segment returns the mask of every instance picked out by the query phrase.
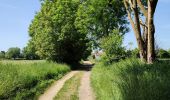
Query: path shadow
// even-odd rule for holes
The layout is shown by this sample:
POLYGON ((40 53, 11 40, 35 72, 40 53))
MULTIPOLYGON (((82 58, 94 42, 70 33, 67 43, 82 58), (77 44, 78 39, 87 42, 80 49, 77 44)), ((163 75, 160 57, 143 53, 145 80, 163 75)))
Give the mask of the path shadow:
POLYGON ((90 62, 91 61, 84 61, 83 64, 81 64, 78 66, 79 67, 74 70, 85 71, 91 71, 91 70, 95 64, 90 62))

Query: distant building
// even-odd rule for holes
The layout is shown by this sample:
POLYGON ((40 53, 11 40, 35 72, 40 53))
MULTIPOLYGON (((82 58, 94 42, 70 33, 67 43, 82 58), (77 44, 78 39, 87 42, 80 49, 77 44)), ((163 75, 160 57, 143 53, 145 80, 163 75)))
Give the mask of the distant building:
POLYGON ((93 58, 93 59, 100 60, 103 53, 103 50, 93 50, 92 54, 93 58))

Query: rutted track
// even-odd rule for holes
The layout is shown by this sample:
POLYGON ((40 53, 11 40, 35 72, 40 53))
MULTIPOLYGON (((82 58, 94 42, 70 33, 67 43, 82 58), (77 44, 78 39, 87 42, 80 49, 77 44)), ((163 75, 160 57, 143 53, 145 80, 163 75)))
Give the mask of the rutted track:
POLYGON ((63 86, 65 82, 77 73, 79 71, 72 71, 66 75, 61 79, 57 81, 53 84, 52 85, 49 89, 46 89, 48 90, 43 93, 45 94, 42 94, 39 98, 39 100, 53 100, 53 99, 63 86))

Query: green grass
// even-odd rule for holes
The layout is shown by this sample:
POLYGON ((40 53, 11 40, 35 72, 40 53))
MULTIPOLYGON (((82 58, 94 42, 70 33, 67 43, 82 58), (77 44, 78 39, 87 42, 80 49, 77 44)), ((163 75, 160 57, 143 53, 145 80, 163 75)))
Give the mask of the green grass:
POLYGON ((74 75, 74 76, 67 81, 66 82, 62 89, 61 89, 57 95, 56 94, 55 100, 79 100, 78 94, 78 90, 80 85, 81 79, 83 72, 81 72, 74 75))
POLYGON ((14 64, 27 64, 34 63, 38 63, 47 62, 44 60, 0 60, 0 63, 7 64, 11 63, 14 64))
POLYGON ((61 64, 51 63, 44 61, 35 61, 37 62, 31 61, 8 61, 1 61, 0 64, 0 99, 25 100, 30 100, 37 99, 38 95, 40 95, 53 81, 58 79, 60 78, 69 71, 70 71, 70 69, 67 65, 61 64))
POLYGON ((118 63, 117 63, 107 66, 102 63, 98 63, 93 69, 91 78, 92 82, 92 86, 95 92, 97 100, 170 100, 170 62, 166 61, 167 62, 163 61, 152 64, 154 65, 149 65, 142 63, 141 62, 137 60, 132 59, 130 60, 122 61, 118 63))

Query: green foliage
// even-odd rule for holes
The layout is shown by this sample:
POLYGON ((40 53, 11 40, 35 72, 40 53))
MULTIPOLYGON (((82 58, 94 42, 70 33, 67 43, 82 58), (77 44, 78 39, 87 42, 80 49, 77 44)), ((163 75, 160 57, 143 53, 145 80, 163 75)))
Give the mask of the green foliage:
POLYGON ((107 59, 110 61, 112 61, 114 59, 119 59, 124 56, 125 56, 125 48, 122 46, 123 42, 123 37, 118 33, 120 32, 116 30, 111 33, 114 33, 106 37, 102 38, 101 42, 101 46, 104 51, 106 54, 107 59))
POLYGON ((59 62, 65 62, 69 64, 76 63, 82 59, 83 58, 87 58, 91 51, 91 43, 90 43, 88 38, 87 37, 87 33, 82 32, 77 28, 75 23, 76 17, 76 13, 78 9, 79 4, 80 4, 78 0, 54 0, 52 1, 46 0, 42 3, 42 7, 40 12, 38 12, 29 28, 29 32, 32 39, 31 39, 36 49, 36 53, 41 56, 39 57, 59 62))
POLYGON ((67 65, 52 63, 42 61, 40 62, 31 62, 27 61, 25 62, 21 61, 9 62, 11 61, 4 62, 6 61, 2 61, 0 64, 0 99, 3 100, 32 100, 37 99, 37 96, 44 92, 44 90, 55 80, 53 79, 58 79, 60 78, 66 73, 70 70, 68 66, 67 65))
POLYGON ((168 51, 169 55, 170 53, 170 48, 168 51))
POLYGON ((125 56, 127 58, 140 58, 139 50, 140 49, 136 48, 132 50, 127 50, 125 56))
POLYGON ((157 52, 159 53, 156 55, 160 58, 170 58, 170 53, 168 51, 161 49, 157 52))
POLYGON ((10 47, 6 53, 6 58, 11 59, 15 59, 20 57, 20 48, 16 47, 12 47, 11 49, 10 47))
POLYGON ((98 46, 100 42, 98 40, 103 37, 108 35, 111 34, 114 29, 118 29, 121 35, 122 35, 128 31, 127 24, 128 24, 127 22, 126 13, 122 0, 109 0, 111 1, 105 0, 84 0, 79 6, 79 8, 77 12, 76 25, 79 30, 83 33, 88 33, 88 37, 95 42, 93 44, 94 46, 98 46))
POLYGON ((5 51, 1 51, 0 54, 0 59, 5 59, 5 51))
POLYGON ((91 79, 92 81, 92 86, 94 89, 96 94, 97 100, 169 100, 170 98, 169 93, 170 95, 170 79, 169 81, 170 73, 170 63, 169 61, 165 62, 164 61, 155 63, 151 65, 146 64, 142 63, 138 60, 134 59, 127 59, 129 60, 122 61, 118 63, 115 63, 111 65, 107 66, 103 65, 103 63, 99 63, 93 68, 92 73, 91 79))
POLYGON ((23 48, 23 52, 21 53, 23 53, 23 57, 28 60, 37 60, 41 58, 36 54, 36 51, 34 45, 30 42, 32 41, 30 41, 27 46, 23 48))
POLYGON ((138 48, 134 48, 136 49, 132 50, 132 57, 137 58, 139 58, 140 53, 139 55, 139 49, 138 48))

